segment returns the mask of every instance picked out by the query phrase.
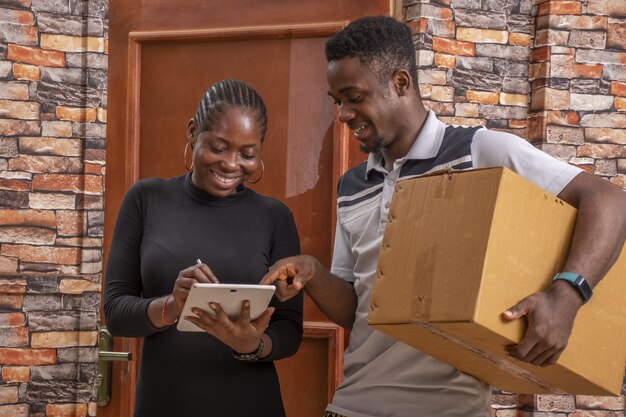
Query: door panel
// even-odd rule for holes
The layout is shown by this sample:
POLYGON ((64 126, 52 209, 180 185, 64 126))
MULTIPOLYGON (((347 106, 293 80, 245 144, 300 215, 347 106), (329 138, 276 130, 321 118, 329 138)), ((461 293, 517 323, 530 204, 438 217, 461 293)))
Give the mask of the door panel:
MULTIPOLYGON (((314 255, 328 266, 331 258, 336 180, 348 165, 364 158, 344 129, 335 122, 332 103, 326 94, 324 41, 349 21, 363 14, 389 14, 389 1, 237 1, 223 2, 200 0, 187 1, 183 10, 168 0, 110 0, 109 91, 105 225, 105 262, 117 211, 126 189, 139 178, 175 176, 185 172, 183 161, 187 121, 192 117, 201 94, 211 83, 226 78, 241 78, 260 92, 267 106, 269 122, 262 158, 266 167, 263 179, 252 187, 259 192, 276 198, 287 204, 294 214, 300 235, 303 252, 314 255)), ((276 362, 287 414, 293 417, 320 416, 339 381, 344 340, 344 330, 327 320, 310 299, 305 297, 305 334, 301 348, 294 357, 276 362)), ((109 405, 98 409, 98 416, 126 417, 131 415, 141 341, 115 337, 114 346, 116 350, 133 352, 135 360, 114 365, 112 400, 109 405)))
MULTIPOLYGON (((141 43, 138 73, 140 81, 138 106, 140 115, 137 162, 139 178, 176 176, 184 171, 182 155, 186 140, 187 121, 194 113, 200 95, 208 85, 225 78, 243 79, 257 89, 266 103, 269 121, 262 157, 265 167, 264 179, 250 187, 261 193, 275 196, 292 208, 302 237, 316 236, 302 241, 302 252, 317 254, 327 264, 330 258, 331 227, 318 227, 322 225, 332 225, 331 213, 327 204, 332 198, 334 187, 332 173, 333 158, 332 145, 333 110, 329 98, 322 92, 326 91, 325 73, 317 69, 324 65, 323 49, 325 38, 275 38, 277 31, 260 29, 253 37, 226 41, 215 40, 213 34, 208 34, 206 39, 184 42, 174 39, 141 43), (259 67, 260 62, 272 63, 265 69, 259 67), (183 88, 180 79, 187 80, 183 88)), ((332 33, 340 27, 332 24, 319 33, 332 33)), ((149 34, 134 34, 135 39, 149 34)))

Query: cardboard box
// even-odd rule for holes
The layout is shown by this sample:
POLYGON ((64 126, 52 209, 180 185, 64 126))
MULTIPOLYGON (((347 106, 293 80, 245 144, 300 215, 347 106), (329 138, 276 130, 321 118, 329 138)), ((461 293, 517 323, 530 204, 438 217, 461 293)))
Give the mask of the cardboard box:
POLYGON ((451 172, 402 181, 397 184, 381 249, 378 276, 373 289, 369 319, 371 326, 432 356, 505 391, 521 393, 538 393, 604 395, 618 395, 623 381, 626 352, 626 265, 624 252, 606 277, 595 289, 593 298, 580 309, 567 347, 556 365, 538 367, 508 356, 504 346, 519 343, 526 327, 525 319, 505 322, 500 314, 526 296, 547 287, 566 259, 577 210, 504 167, 478 170, 451 172))

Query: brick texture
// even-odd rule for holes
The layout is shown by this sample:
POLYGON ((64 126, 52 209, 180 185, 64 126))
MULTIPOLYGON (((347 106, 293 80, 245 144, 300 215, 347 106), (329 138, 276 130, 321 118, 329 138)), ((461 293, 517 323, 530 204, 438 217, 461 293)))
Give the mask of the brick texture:
MULTIPOLYGON (((626 1, 619 0, 403 0, 403 19, 413 31, 417 57, 419 89, 426 107, 432 109, 444 122, 474 126, 482 125, 492 129, 511 132, 532 142, 538 147, 558 158, 626 188, 626 1), (447 91, 444 87, 452 87, 453 95, 436 95, 434 90, 447 91), (445 20, 446 31, 441 32, 445 20)), ((532 396, 494 391, 492 397, 492 416, 500 417, 625 417, 624 397, 547 396, 532 396)), ((621 391, 626 394, 626 384, 621 391)))
MULTIPOLYGON (((474 125, 485 125, 491 129, 507 131, 526 138, 542 148, 557 151, 556 156, 587 169, 591 166, 623 166, 622 137, 626 136, 626 9, 624 3, 605 0, 522 0, 515 2, 507 0, 453 0, 449 1, 403 0, 403 17, 414 33, 417 55, 419 86, 426 106, 434 110, 444 121, 474 125), (554 133, 562 126, 579 127, 573 140, 571 134, 565 135, 566 140, 558 140, 564 132, 554 133), (598 147, 603 141, 610 141, 618 147, 598 147), (454 87, 452 95, 446 86, 454 87), (598 129, 610 129, 601 134, 598 129), (557 149, 551 143, 559 143, 557 149)), ((594 170, 596 174, 618 184, 624 183, 624 173, 617 168, 594 170)))
MULTIPOLYGON (((104 151, 87 146, 87 139, 105 140, 106 106, 106 83, 89 84, 89 69, 106 73, 108 15, 97 0, 86 0, 83 7, 69 7, 68 1, 6 0, 0 4, 0 108, 4 110, 0 122, 0 266, 0 416, 94 416, 96 411, 92 397, 95 375, 76 377, 76 364, 63 359, 69 349, 94 350, 101 284, 104 151), (46 372, 47 380, 32 379, 46 372), (57 398, 49 392, 65 393, 57 398)), ((481 125, 518 134, 562 159, 626 188, 626 1, 605 0, 403 0, 403 17, 414 32, 421 92, 426 104, 450 124, 481 125)), ((492 410, 493 417, 624 417, 624 397, 526 396, 493 391, 492 410)), ((94 354, 83 354, 79 360, 92 367, 94 354)))
POLYGON ((88 405, 86 404, 48 404, 46 407, 46 417, 84 417, 87 415, 88 405))
POLYGON ((80 7, 69 7, 75 1, 4 0, 0 7, 0 417, 93 417, 96 413, 94 390, 96 379, 94 369, 101 289, 104 146, 106 123, 106 88, 108 13, 101 0, 83 0, 80 7), (87 141, 102 140, 102 146, 93 151, 87 141), (93 82, 95 73, 105 81, 93 82))

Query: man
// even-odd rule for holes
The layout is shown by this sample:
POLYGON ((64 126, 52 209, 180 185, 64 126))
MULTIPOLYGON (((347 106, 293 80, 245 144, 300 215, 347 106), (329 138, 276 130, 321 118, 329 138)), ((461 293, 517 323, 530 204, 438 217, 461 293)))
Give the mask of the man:
MULTIPOLYGON (((339 107, 339 120, 348 126, 369 156, 367 161, 347 171, 339 180, 337 220, 332 267, 330 272, 309 255, 284 259, 273 266, 261 283, 276 283, 278 296, 286 300, 303 288, 330 319, 351 331, 349 346, 344 355, 343 380, 327 409, 326 416, 371 417, 452 417, 489 416, 490 388, 484 383, 367 326, 368 305, 390 201, 396 180, 444 168, 468 169, 495 166, 506 166, 579 209, 571 251, 563 270, 582 275, 591 287, 598 283, 618 256, 626 236, 626 195, 616 186, 552 158, 517 136, 485 129, 446 126, 423 107, 418 93, 415 54, 410 31, 405 25, 389 17, 367 17, 354 22, 328 40, 326 45, 328 93, 339 107)), ((529 296, 503 314, 509 321, 526 315, 529 324, 525 337, 512 353, 524 360, 543 367, 555 363, 566 345, 577 312, 587 295, 568 281, 558 279, 546 290, 529 296)))

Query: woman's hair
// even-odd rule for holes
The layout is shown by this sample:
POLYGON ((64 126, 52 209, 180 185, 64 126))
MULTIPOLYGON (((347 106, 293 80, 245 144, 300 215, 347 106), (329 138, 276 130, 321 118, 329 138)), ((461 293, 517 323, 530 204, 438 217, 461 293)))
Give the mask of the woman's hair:
POLYGON ((212 129, 215 123, 228 109, 237 108, 244 110, 251 110, 255 113, 261 136, 261 142, 263 142, 267 127, 267 117, 265 105, 260 95, 254 89, 244 82, 239 80, 223 80, 214 84, 205 91, 200 100, 193 120, 198 133, 212 129))
POLYGON ((405 24, 387 16, 371 16, 358 19, 352 22, 345 28, 328 39, 325 45, 326 58, 328 62, 339 60, 348 57, 358 57, 361 63, 367 65, 385 86, 393 73, 399 69, 406 69, 412 78, 414 86, 417 90, 417 74, 415 52, 411 31, 405 24))

